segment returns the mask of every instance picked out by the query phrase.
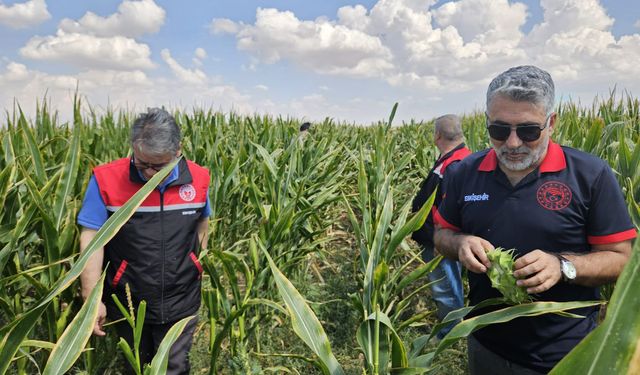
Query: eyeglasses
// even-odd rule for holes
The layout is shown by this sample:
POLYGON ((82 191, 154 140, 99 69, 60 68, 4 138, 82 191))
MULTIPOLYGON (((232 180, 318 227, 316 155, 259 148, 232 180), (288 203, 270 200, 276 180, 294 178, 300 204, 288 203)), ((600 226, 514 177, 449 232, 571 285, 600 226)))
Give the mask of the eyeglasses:
POLYGON ((152 169, 158 172, 168 165, 168 164, 172 162, 170 161, 166 163, 158 164, 153 164, 145 162, 135 158, 136 157, 132 155, 131 160, 134 165, 137 169, 142 171, 148 169, 152 169))
POLYGON ((551 115, 550 114, 542 125, 538 124, 524 123, 513 126, 509 124, 499 123, 489 123, 489 120, 487 116, 487 127, 490 137, 498 141, 504 141, 509 138, 512 129, 515 129, 517 135, 523 142, 532 142, 537 140, 540 138, 542 130, 546 128, 551 115))

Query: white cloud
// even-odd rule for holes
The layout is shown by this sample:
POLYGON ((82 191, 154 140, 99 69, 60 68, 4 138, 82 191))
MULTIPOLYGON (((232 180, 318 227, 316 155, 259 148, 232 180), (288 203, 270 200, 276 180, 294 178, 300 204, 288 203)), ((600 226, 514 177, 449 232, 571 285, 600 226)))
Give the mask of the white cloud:
POLYGON ((239 31, 240 25, 231 20, 227 19, 213 19, 210 25, 210 29, 211 33, 216 34, 224 34, 226 33, 231 34, 235 34, 239 31))
POLYGON ((496 0, 489 2, 482 0, 461 0, 456 2, 450 2, 433 11, 434 20, 442 29, 452 25, 465 42, 477 42, 485 48, 497 50, 515 47, 521 39, 523 35, 520 29, 526 20, 527 12, 527 6, 521 3, 509 4, 508 0, 496 0))
POLYGON ((349 77, 375 77, 397 87, 446 92, 464 92, 485 87, 491 77, 511 66, 532 63, 550 71, 556 80, 578 81, 586 78, 610 83, 625 80, 629 86, 640 83, 640 33, 616 38, 611 31, 613 19, 607 15, 599 0, 541 0, 544 18, 527 33, 522 32, 529 12, 524 2, 501 0, 459 0, 440 4, 435 0, 380 0, 369 9, 361 5, 346 6, 339 9, 334 20, 324 17, 313 20, 301 20, 293 12, 257 8, 255 24, 247 24, 226 19, 214 19, 210 26, 213 33, 234 34, 237 41, 237 48, 250 54, 254 68, 260 64, 270 64, 285 60, 314 73, 341 75, 349 77))
POLYGON ((137 1, 125 0, 119 5, 117 13, 105 17, 99 16, 92 12, 88 12, 81 18, 77 21, 69 19, 63 19, 60 23, 59 28, 66 33, 74 33, 89 34, 100 37, 121 36, 135 38, 144 34, 155 33, 159 30, 164 23, 166 13, 164 9, 160 7, 152 0, 143 0, 137 1))
POLYGON ((117 12, 106 17, 99 16, 89 11, 80 20, 62 19, 55 35, 32 37, 20 51, 21 55, 31 59, 61 62, 87 69, 111 69, 126 70, 149 69, 155 67, 150 58, 151 51, 148 45, 138 42, 134 39, 144 34, 157 32, 164 23, 165 11, 152 0, 142 0, 138 1, 124 0, 119 6, 117 12))
POLYGON ((195 49, 194 53, 194 57, 192 58, 192 62, 197 66, 199 67, 203 65, 202 60, 206 59, 207 57, 207 52, 203 48, 199 47, 195 49))
POLYGON ((207 51, 200 47, 197 47, 194 53, 195 57, 196 57, 202 60, 207 58, 207 51))
POLYGON ((634 23, 634 27, 640 29, 640 19, 634 23))
POLYGON ((258 85, 256 85, 255 88, 256 89, 260 91, 267 91, 269 90, 268 86, 260 84, 258 85))
POLYGON ((545 66, 555 78, 570 81, 587 79, 593 84, 608 84, 612 86, 617 82, 623 82, 633 87, 640 74, 640 66, 634 61, 640 61, 640 34, 626 35, 616 39, 611 30, 614 20, 607 15, 606 11, 598 0, 567 0, 559 1, 541 0, 545 20, 535 26, 523 42, 523 46, 527 51, 532 62, 545 66))
POLYGON ((0 25, 4 25, 16 29, 25 28, 39 24, 51 18, 51 16, 47 9, 47 6, 44 0, 30 0, 23 3, 18 3, 8 6, 0 3, 0 25))
POLYGON ((21 55, 30 59, 54 61, 58 61, 86 68, 104 68, 130 70, 151 68, 155 65, 150 60, 151 49, 145 44, 141 44, 130 38, 119 36, 105 38, 76 33, 69 34, 59 30, 55 36, 40 37, 36 36, 30 39, 20 51, 21 55))
POLYGON ((163 49, 161 52, 161 57, 170 68, 173 73, 176 77, 182 81, 187 83, 200 85, 207 83, 207 77, 205 73, 198 69, 190 70, 183 67, 174 59, 172 57, 168 49, 163 49))
POLYGON ((391 54, 378 37, 321 19, 314 21, 301 21, 290 11, 281 12, 275 9, 258 9, 256 13, 256 25, 229 24, 230 20, 213 20, 212 29, 230 33, 237 29, 238 48, 247 51, 261 61, 267 63, 274 63, 284 59, 292 60, 300 65, 319 72, 333 74, 343 74, 359 76, 375 76, 392 67, 390 60, 391 54))

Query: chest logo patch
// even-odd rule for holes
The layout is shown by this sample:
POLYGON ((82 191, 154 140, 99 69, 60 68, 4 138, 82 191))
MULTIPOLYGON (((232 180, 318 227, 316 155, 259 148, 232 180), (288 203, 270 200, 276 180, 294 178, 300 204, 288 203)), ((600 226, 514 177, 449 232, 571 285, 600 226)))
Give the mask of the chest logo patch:
POLYGON ((182 200, 189 202, 194 200, 196 196, 196 191, 192 184, 185 184, 180 187, 179 192, 179 196, 180 196, 182 200))
POLYGON ((567 207, 570 203, 572 199, 572 192, 566 184, 556 181, 549 181, 540 186, 537 191, 537 200, 540 205, 546 209, 551 210, 560 210, 567 207))

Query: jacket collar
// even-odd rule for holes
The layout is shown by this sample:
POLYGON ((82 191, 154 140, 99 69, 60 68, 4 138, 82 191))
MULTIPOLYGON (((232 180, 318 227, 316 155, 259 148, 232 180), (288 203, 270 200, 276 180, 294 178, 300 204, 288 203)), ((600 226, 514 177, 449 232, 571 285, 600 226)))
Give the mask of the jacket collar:
POLYGON ((461 149, 465 147, 465 144, 466 143, 462 142, 450 151, 445 154, 440 156, 437 161, 436 164, 439 162, 448 158, 451 157, 452 154, 461 149))
MULTIPOLYGON (((540 173, 557 172, 566 169, 566 161, 564 153, 560 145, 555 143, 550 140, 547 152, 539 168, 540 173)), ((495 170, 498 164, 497 156, 495 150, 491 149, 485 156, 478 168, 478 171, 489 172, 495 170)))

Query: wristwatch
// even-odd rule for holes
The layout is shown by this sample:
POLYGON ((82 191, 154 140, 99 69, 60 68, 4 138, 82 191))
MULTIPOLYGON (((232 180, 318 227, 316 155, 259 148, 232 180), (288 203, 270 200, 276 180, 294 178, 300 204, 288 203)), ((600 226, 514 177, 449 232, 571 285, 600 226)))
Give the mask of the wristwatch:
POLYGON ((574 281, 577 275, 576 269, 573 263, 561 255, 559 254, 555 254, 560 261, 561 268, 562 278, 564 282, 570 282, 574 281))

